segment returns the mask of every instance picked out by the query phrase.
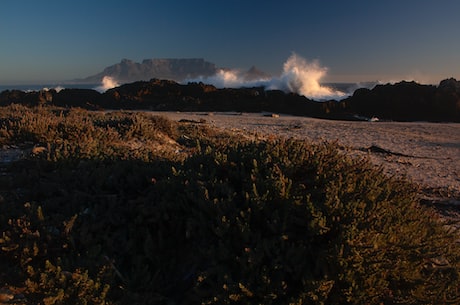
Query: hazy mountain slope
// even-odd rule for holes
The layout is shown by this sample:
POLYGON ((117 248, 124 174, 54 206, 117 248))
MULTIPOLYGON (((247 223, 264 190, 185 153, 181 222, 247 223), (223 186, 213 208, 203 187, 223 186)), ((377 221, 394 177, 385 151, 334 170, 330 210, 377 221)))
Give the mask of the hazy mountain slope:
POLYGON ((169 58, 161 59, 156 58, 152 59, 146 59, 139 63, 126 59, 121 60, 121 62, 105 68, 103 71, 94 75, 78 80, 79 82, 90 83, 100 83, 104 76, 109 76, 122 83, 132 82, 142 80, 149 80, 153 78, 166 79, 180 81, 189 78, 193 79, 200 76, 204 77, 214 75, 217 70, 216 65, 201 58, 185 58, 181 59, 169 58))

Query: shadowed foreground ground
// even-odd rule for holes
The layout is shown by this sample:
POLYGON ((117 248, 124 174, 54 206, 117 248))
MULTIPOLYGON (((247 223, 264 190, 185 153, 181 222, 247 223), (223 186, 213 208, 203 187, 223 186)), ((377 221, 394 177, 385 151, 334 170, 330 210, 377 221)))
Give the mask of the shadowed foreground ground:
POLYGON ((216 113, 162 113, 98 112, 12 106, 4 109, 1 131, 4 143, 0 152, 1 201, 0 302, 11 304, 229 304, 233 302, 265 304, 299 304, 309 300, 316 304, 451 304, 458 300, 460 259, 456 233, 451 226, 458 223, 458 125, 444 124, 329 121, 272 114, 216 113), (396 177, 406 174, 421 187, 416 188, 402 180, 388 178, 363 156, 396 177), (444 222, 430 209, 419 205, 419 194, 423 203, 436 205, 443 216, 456 222, 444 222), (277 137, 301 139, 286 141, 277 137))

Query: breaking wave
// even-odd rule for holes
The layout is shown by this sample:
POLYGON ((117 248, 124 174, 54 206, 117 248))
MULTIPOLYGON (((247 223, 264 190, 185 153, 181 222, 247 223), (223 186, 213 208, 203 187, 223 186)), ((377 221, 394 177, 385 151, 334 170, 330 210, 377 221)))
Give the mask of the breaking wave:
POLYGON ((101 82, 101 85, 95 88, 94 89, 102 93, 108 90, 116 87, 120 85, 113 77, 108 76, 104 76, 101 82))
POLYGON ((200 78, 186 81, 199 81, 211 84, 219 88, 255 87, 260 86, 264 87, 268 90, 281 90, 285 92, 291 92, 303 95, 308 98, 320 100, 339 99, 349 94, 320 84, 320 82, 327 73, 327 68, 320 66, 318 61, 309 62, 297 54, 293 53, 283 65, 283 70, 280 76, 276 77, 247 80, 244 74, 238 70, 220 70, 214 75, 210 77, 200 78))

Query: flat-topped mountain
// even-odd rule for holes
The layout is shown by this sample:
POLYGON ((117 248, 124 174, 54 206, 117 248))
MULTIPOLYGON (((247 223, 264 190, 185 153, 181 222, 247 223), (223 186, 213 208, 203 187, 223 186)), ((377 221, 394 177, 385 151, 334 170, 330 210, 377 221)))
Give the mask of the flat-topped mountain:
POLYGON ((121 83, 126 83, 143 80, 149 80, 153 78, 180 81, 187 79, 191 79, 199 77, 207 77, 216 74, 218 69, 215 64, 207 61, 201 58, 155 58, 143 60, 141 64, 128 59, 121 60, 121 62, 105 68, 102 72, 96 74, 77 81, 84 83, 100 83, 104 76, 109 76, 121 83))

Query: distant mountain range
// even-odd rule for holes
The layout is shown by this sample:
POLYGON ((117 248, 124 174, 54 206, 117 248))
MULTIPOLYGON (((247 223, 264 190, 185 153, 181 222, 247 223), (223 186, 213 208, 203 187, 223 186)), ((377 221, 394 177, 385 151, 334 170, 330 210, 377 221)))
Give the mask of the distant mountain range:
MULTIPOLYGON (((141 64, 128 59, 122 59, 121 62, 107 67, 101 72, 85 78, 74 80, 79 83, 100 83, 105 76, 113 77, 118 83, 128 83, 136 81, 149 80, 155 78, 160 79, 173 80, 179 82, 189 79, 206 78, 214 75, 220 70, 227 70, 224 68, 219 68, 213 63, 206 61, 201 58, 155 58, 143 60, 141 64)), ((269 75, 252 66, 245 74, 245 79, 254 79, 268 76, 269 75)))

